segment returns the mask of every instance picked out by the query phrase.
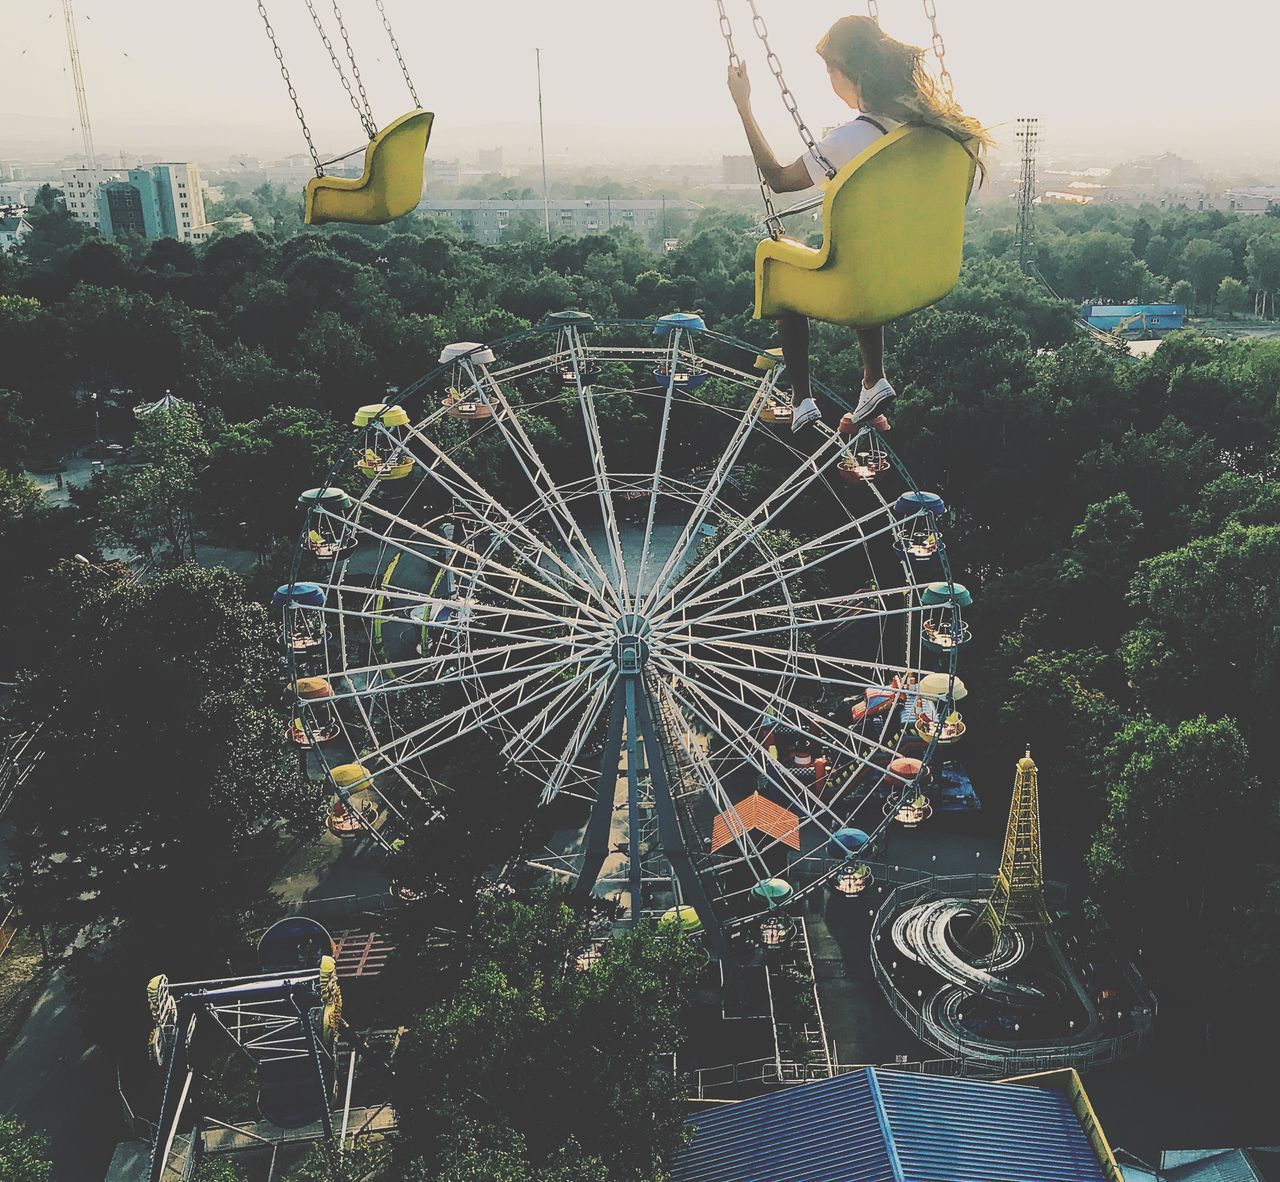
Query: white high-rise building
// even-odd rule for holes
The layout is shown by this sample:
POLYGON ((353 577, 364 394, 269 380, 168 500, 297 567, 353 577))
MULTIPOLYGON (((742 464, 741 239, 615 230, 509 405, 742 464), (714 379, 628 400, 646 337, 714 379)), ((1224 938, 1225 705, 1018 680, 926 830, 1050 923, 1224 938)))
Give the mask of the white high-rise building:
POLYGON ((185 241, 197 241, 211 236, 214 228, 206 223, 199 168, 193 162, 151 164, 125 171, 82 168, 63 169, 63 187, 68 210, 75 219, 95 228, 108 240, 130 232, 149 239, 172 237, 185 241))

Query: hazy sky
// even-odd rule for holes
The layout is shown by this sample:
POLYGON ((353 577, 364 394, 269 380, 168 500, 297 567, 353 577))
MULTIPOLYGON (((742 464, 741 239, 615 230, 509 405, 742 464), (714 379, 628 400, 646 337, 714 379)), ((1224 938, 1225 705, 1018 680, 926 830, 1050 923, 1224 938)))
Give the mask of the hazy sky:
MULTIPOLYGON (((542 46, 549 156, 579 166, 629 155, 688 161, 744 148, 724 86, 725 53, 710 0, 385 0, 424 105, 438 114, 431 154, 474 159, 475 149, 504 141, 509 164, 533 161, 537 139, 533 47, 542 46)), ((1025 115, 1039 115, 1050 146, 1060 151, 1095 148, 1102 153, 1173 149, 1209 161, 1252 155, 1262 167, 1280 162, 1280 103, 1275 82, 1280 16, 1277 0, 1161 0, 1151 3, 1050 0, 935 0, 959 97, 977 116, 994 125, 1025 115)), ((252 0, 76 0, 80 44, 97 149, 211 157, 239 150, 273 156, 304 146, 252 0)), ((0 157, 79 149, 60 3, 25 0, 6 6, 0 38, 0 157)), ((322 152, 355 147, 362 135, 300 0, 265 0, 322 152)), ((866 9, 850 0, 758 0, 803 111, 815 129, 842 117, 812 46, 834 17, 866 9)), ((384 123, 410 105, 371 0, 341 0, 376 114, 384 123)), ((758 109, 781 154, 793 155, 797 145, 751 29, 746 0, 727 0, 741 51, 753 69, 758 109)), ((882 22, 895 36, 926 44, 929 31, 920 0, 879 0, 882 22)), ((315 0, 336 40, 331 0, 315 0)))

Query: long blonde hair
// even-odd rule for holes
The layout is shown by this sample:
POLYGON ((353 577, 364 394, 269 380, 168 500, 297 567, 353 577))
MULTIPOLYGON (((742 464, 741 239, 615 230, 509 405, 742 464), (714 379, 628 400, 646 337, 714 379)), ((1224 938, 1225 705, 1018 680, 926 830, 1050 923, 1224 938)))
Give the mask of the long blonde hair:
POLYGON ((995 143, 987 129, 938 86, 924 66, 926 51, 888 36, 870 16, 848 16, 837 20, 817 44, 817 52, 829 66, 845 74, 858 88, 865 110, 903 122, 922 123, 939 128, 964 143, 977 156, 995 143))

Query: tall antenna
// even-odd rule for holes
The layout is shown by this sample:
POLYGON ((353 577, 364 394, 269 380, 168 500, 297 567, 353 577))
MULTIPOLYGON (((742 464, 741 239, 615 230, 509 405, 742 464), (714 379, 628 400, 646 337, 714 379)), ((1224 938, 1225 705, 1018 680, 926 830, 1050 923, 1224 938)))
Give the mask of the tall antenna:
POLYGON ((87 167, 93 170, 96 178, 97 165, 87 104, 86 93, 81 66, 72 0, 62 0, 68 47, 78 108, 78 113, 87 167))
POLYGON ((1018 120, 1017 138, 1022 146, 1021 170, 1019 182, 1017 240, 1019 265, 1025 273, 1033 266, 1034 227, 1033 220, 1036 191, 1036 156, 1038 133, 1038 118, 1023 118, 1018 120))
POLYGON ((535 49, 537 65, 538 105, 541 150, 542 183, 544 208, 544 223, 547 242, 551 241, 549 209, 549 198, 547 178, 545 141, 545 133, 543 119, 543 107, 540 58, 540 48, 535 49))

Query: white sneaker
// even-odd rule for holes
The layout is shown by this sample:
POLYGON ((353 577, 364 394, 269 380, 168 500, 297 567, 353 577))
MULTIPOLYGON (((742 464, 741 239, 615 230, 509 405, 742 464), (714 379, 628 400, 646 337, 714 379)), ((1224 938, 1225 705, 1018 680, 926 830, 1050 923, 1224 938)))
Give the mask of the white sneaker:
POLYGON ((804 427, 821 421, 821 413, 813 398, 809 397, 803 400, 794 410, 791 427, 793 433, 797 432, 804 427))
POLYGON ((882 378, 870 389, 863 388, 854 413, 853 424, 855 428, 882 414, 887 404, 896 396, 896 392, 887 379, 882 378))

